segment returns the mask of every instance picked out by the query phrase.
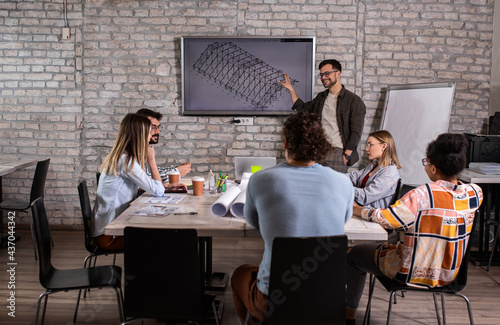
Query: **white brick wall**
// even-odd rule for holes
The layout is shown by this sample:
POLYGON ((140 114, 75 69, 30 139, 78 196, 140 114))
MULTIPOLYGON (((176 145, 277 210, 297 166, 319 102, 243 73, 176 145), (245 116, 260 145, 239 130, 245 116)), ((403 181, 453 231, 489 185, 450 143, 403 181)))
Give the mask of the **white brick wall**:
MULTIPOLYGON (((284 117, 256 117, 253 126, 233 126, 231 117, 181 117, 180 37, 195 35, 261 35, 317 36, 316 63, 326 58, 337 58, 343 65, 342 84, 362 97, 367 106, 364 138, 379 127, 385 95, 384 90, 387 85, 455 80, 457 86, 450 125, 451 132, 480 132, 488 116, 494 1, 430 1, 274 0, 221 1, 170 1, 160 0, 113 2, 98 0, 68 0, 68 20, 71 31, 70 40, 61 40, 61 29, 64 24, 63 1, 25 2, 3 0, 0 4, 0 157, 52 158, 45 193, 52 224, 81 224, 76 186, 80 180, 87 179, 94 195, 95 172, 113 144, 119 123, 125 114, 146 107, 164 113, 162 145, 157 148, 158 162, 164 166, 190 160, 193 165, 193 174, 204 174, 210 168, 232 174, 232 157, 239 155, 274 156, 284 159, 280 132, 284 117)), ((29 191, 33 170, 25 170, 3 178, 4 197, 24 197, 29 191)), ((322 86, 317 82, 315 92, 322 91, 322 86)))

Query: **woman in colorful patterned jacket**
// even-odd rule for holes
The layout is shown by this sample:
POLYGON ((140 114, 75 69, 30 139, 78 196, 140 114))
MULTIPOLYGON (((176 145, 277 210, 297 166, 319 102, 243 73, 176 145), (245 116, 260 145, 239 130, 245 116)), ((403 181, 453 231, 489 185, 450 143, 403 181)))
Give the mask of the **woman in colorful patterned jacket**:
POLYGON ((481 188, 474 184, 462 184, 456 177, 466 166, 466 149, 469 143, 462 134, 442 134, 427 146, 426 157, 422 160, 425 170, 432 183, 425 184, 409 192, 393 205, 383 210, 358 206, 354 207, 354 214, 363 218, 380 224, 386 229, 393 229, 404 232, 404 240, 396 244, 366 244, 353 247, 348 255, 349 268, 347 284, 346 324, 355 324, 355 313, 364 288, 367 273, 390 278, 411 285, 429 287, 443 286, 453 281, 458 273, 470 236, 476 211, 482 202, 483 197, 481 188))

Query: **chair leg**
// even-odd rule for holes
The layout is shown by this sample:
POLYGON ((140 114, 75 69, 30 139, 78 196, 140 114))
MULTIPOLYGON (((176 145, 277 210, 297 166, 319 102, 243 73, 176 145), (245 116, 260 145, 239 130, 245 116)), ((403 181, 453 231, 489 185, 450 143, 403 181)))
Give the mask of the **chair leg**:
POLYGON ((212 303, 212 309, 213 311, 216 324, 217 325, 219 325, 220 321, 219 323, 219 318, 216 306, 214 300, 212 303))
POLYGON ((87 266, 87 262, 89 265, 90 268, 90 260, 92 259, 92 255, 89 255, 84 259, 83 268, 86 268, 87 266))
POLYGON ((369 283, 369 296, 367 305, 364 318, 363 321, 363 325, 368 325, 370 324, 371 308, 371 302, 374 289, 375 281, 376 279, 374 275, 370 274, 369 283))
POLYGON ((470 302, 468 298, 464 295, 460 293, 455 293, 456 296, 458 296, 462 297, 465 301, 467 305, 469 317, 470 323, 472 325, 474 325, 473 316, 470 302))
MULTIPOLYGON (((84 260, 83 267, 86 268, 88 263, 88 267, 90 267, 91 266, 92 258, 93 257, 92 254, 88 255, 84 260)), ((84 289, 84 296, 82 297, 86 298, 87 289, 84 289)), ((80 292, 79 295, 80 297, 80 292)))
POLYGON ((126 322, 125 321, 124 309, 123 304, 123 295, 121 289, 122 288, 113 288, 115 291, 117 296, 117 300, 119 313, 120 323, 126 322))
POLYGON ((495 236, 491 253, 489 259, 489 260, 486 271, 487 269, 488 273, 492 262, 493 256, 494 255, 497 244, 498 236, 499 238, 500 229, 500 225, 497 225, 497 229, 495 235, 495 236))
POLYGON ((35 316, 35 325, 38 325, 39 319, 40 309, 40 305, 43 299, 44 302, 42 315, 41 320, 41 325, 43 325, 44 321, 45 314, 48 296, 51 292, 50 291, 46 291, 40 295, 38 299, 37 304, 35 316))
POLYGON ((395 297, 396 291, 392 291, 390 296, 389 305, 388 309, 387 320, 386 324, 389 325, 390 323, 391 311, 392 313, 392 305, 394 300, 395 302, 395 297))
POLYGON ((37 260, 36 243, 35 235, 34 233, 32 215, 30 215, 29 218, 31 234, 32 238, 34 254, 35 260, 37 260))
POLYGON ((247 325, 249 321, 250 317, 250 313, 247 311, 245 318, 243 321, 242 325, 247 325))
POLYGON ((441 297, 442 314, 443 320, 443 324, 446 325, 446 319, 445 302, 444 295, 442 292, 441 297))
POLYGON ((436 297, 437 293, 433 293, 433 297, 435 309, 437 320, 439 325, 443 324, 441 323, 441 319, 439 311, 439 307, 436 297))
POLYGON ((81 294, 82 289, 81 288, 78 292, 78 294, 75 310, 74 314, 73 323, 76 323, 77 316, 79 305, 81 294))

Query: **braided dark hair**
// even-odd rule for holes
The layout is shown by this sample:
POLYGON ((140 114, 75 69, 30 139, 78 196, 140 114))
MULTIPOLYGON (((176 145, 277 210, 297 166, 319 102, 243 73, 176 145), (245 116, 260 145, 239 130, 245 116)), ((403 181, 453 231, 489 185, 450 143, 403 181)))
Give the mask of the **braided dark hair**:
POLYGON ((445 133, 438 136, 435 140, 428 144, 426 152, 427 159, 445 176, 450 177, 454 177, 464 169, 465 169, 467 161, 466 154, 466 150, 468 146, 468 142, 466 138, 463 134, 457 134, 445 133))

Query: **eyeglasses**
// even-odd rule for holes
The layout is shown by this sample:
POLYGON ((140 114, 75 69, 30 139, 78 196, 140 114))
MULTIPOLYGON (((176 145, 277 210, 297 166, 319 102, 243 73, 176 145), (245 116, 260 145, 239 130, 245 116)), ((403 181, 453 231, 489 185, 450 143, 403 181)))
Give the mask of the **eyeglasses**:
POLYGON ((335 70, 331 71, 326 71, 322 73, 319 73, 319 76, 320 78, 324 76, 327 77, 332 73, 335 73, 339 71, 340 70, 335 70))
POLYGON ((427 158, 423 158, 421 161, 423 166, 425 167, 427 164, 431 164, 430 161, 429 162, 427 158))
POLYGON ((378 144, 383 144, 381 143, 367 143, 366 146, 367 148, 371 148, 373 145, 378 144))
POLYGON ((152 131, 156 130, 161 131, 162 127, 161 125, 157 125, 151 124, 151 130, 154 130, 152 131))

